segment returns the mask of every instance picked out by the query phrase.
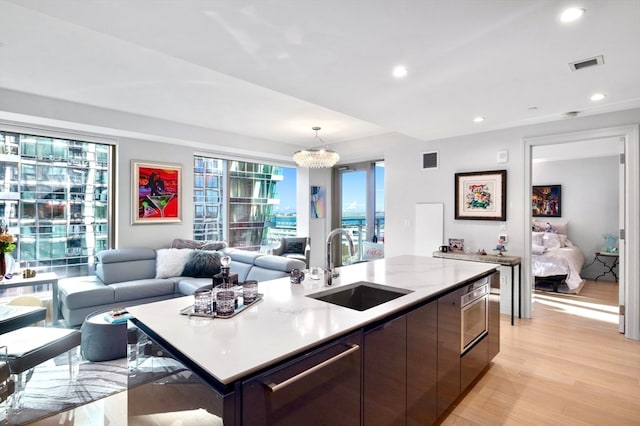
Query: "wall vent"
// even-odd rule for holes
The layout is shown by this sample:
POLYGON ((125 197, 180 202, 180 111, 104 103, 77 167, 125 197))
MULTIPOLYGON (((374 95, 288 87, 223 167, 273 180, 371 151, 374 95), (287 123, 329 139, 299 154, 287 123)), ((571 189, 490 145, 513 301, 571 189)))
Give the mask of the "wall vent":
POLYGON ((600 55, 595 57, 582 60, 570 63, 569 64, 571 71, 575 71, 590 67, 604 64, 604 60, 603 55, 600 55))
POLYGON ((422 153, 422 168, 423 170, 430 169, 437 169, 439 166, 438 151, 432 151, 430 152, 426 152, 422 153))

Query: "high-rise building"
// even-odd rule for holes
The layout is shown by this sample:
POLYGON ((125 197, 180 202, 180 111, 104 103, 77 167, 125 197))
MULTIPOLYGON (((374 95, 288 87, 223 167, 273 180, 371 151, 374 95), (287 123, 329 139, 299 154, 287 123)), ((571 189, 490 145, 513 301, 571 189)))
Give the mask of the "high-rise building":
POLYGON ((91 274, 95 252, 109 247, 109 216, 110 166, 113 149, 111 145, 1 131, 0 139, 0 217, 8 226, 17 241, 17 247, 11 254, 20 267, 53 271, 60 277, 91 274))

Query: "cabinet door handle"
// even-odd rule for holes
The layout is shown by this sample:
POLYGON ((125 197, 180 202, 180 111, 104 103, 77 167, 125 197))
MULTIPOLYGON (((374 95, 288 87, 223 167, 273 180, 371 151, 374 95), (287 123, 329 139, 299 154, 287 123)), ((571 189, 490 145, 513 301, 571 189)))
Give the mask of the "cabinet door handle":
POLYGON ((349 355, 354 352, 359 350, 359 345, 355 344, 349 344, 350 348, 343 352, 316 365, 309 369, 278 384, 274 383, 265 384, 271 392, 275 392, 286 387, 295 382, 323 368, 328 365, 337 361, 349 355))

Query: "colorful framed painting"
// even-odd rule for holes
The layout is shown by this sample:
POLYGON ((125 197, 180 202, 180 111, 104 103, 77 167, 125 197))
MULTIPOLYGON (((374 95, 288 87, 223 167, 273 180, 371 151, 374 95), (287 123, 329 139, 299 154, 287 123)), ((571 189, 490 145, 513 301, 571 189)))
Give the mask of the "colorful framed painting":
POLYGON ((532 217, 561 217, 561 185, 547 185, 545 186, 532 186, 532 199, 531 201, 532 211, 532 217))
POLYGON ((310 197, 311 201, 310 210, 310 216, 312 219, 319 218, 324 218, 325 216, 326 203, 325 198, 325 192, 322 186, 311 186, 311 192, 310 197))
POLYGON ((506 200, 507 196, 506 189, 506 170, 499 170, 495 171, 460 173, 455 173, 455 219, 484 220, 506 221, 507 217, 506 212, 506 200))
POLYGON ((182 182, 182 165, 147 162, 132 160, 132 224, 177 223, 182 221, 181 200, 182 182))

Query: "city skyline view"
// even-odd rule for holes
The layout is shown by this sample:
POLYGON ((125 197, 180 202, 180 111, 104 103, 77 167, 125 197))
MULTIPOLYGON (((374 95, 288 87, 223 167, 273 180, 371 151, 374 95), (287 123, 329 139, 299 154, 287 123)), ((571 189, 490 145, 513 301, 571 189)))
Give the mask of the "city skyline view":
MULTIPOLYGON (((343 173, 343 193, 342 202, 344 214, 350 216, 357 216, 364 215, 366 211, 366 176, 364 172, 343 173)), ((278 215, 291 215, 296 213, 296 168, 291 168, 283 167, 283 180, 277 183, 277 196, 280 200, 279 204, 274 206, 274 213, 278 215)), ((376 187, 376 212, 384 212, 384 167, 376 167, 375 171, 376 187)))

